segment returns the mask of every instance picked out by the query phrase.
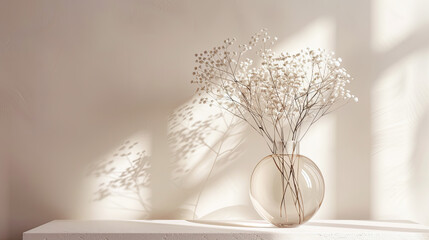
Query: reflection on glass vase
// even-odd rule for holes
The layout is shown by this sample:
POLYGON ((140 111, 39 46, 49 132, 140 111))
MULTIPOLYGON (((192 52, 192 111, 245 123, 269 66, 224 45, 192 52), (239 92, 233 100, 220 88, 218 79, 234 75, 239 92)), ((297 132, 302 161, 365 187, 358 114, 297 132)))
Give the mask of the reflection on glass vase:
POLYGON ((254 169, 251 177, 250 188, 250 195, 252 203, 259 215, 269 222, 278 227, 295 227, 306 222, 316 213, 323 201, 325 188, 323 177, 318 167, 308 158, 299 154, 299 144, 293 141, 289 141, 284 144, 280 143, 276 144, 274 149, 275 154, 266 157, 259 162, 254 169))

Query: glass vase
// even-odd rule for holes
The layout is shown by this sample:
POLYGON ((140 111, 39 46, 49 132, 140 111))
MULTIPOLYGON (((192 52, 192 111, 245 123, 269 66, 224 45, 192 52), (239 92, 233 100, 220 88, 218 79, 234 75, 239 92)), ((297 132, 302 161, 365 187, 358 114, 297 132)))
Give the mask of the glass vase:
POLYGON ((260 160, 254 169, 251 177, 250 188, 250 196, 253 206, 260 216, 272 224, 278 227, 296 227, 308 221, 319 209, 323 201, 325 188, 323 176, 315 163, 305 156, 299 154, 299 144, 290 140, 284 144, 280 143, 275 145, 274 150, 276 154, 270 155, 260 160))

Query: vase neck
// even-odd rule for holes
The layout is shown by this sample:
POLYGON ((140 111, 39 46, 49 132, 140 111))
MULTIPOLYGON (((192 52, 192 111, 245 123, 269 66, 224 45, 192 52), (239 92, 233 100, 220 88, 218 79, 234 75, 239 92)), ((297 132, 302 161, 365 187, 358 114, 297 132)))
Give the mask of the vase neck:
POLYGON ((287 141, 283 142, 279 141, 274 143, 274 153, 277 154, 300 154, 300 149, 299 142, 295 141, 287 141))

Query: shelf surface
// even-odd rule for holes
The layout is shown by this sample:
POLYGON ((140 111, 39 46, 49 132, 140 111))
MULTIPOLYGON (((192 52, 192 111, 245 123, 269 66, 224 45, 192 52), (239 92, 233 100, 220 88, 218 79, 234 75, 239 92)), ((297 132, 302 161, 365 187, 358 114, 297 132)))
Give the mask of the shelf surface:
POLYGON ((115 240, 192 240, 196 239, 211 240, 237 240, 244 239, 248 240, 307 239, 313 240, 318 239, 411 239, 429 239, 429 227, 406 221, 368 221, 346 220, 314 220, 296 228, 278 228, 260 220, 237 221, 185 220, 89 220, 85 221, 69 220, 55 220, 23 233, 23 240, 115 240))

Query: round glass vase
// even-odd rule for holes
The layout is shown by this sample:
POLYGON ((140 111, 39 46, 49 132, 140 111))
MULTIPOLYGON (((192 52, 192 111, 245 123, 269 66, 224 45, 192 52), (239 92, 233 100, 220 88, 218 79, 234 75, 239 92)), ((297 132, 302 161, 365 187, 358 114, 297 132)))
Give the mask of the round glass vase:
POLYGON ((250 185, 250 196, 253 206, 260 216, 272 224, 278 227, 296 227, 308 221, 319 209, 323 201, 325 188, 323 176, 315 163, 305 156, 299 154, 299 143, 289 141, 284 144, 280 143, 276 145, 274 152, 284 154, 276 154, 270 155, 264 158, 257 164, 252 173, 250 185))

